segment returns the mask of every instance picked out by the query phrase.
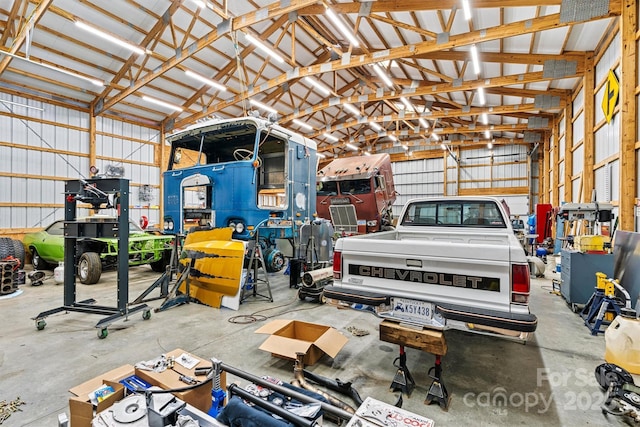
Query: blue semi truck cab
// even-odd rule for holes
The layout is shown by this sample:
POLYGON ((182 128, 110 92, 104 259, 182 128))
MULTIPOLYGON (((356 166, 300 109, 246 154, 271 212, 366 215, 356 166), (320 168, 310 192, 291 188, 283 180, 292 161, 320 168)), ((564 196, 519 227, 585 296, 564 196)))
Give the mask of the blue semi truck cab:
POLYGON ((317 146, 314 141, 262 118, 244 117, 231 119, 218 119, 196 124, 167 137, 171 150, 167 171, 163 173, 164 195, 164 232, 170 234, 185 233, 195 226, 230 227, 234 229, 233 238, 250 241, 259 236, 268 270, 276 271, 282 268, 285 259, 276 248, 275 239, 293 239, 300 226, 313 220, 316 210, 316 194, 317 146))

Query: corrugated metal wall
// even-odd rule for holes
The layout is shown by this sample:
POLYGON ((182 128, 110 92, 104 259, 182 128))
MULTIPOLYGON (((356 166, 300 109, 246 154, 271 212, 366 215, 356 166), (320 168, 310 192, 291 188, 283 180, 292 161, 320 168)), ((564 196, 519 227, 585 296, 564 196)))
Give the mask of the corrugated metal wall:
MULTIPOLYGON (((498 145, 492 149, 484 148, 469 150, 455 150, 453 154, 437 158, 393 163, 394 181, 399 195, 394 206, 394 215, 398 215, 404 203, 412 197, 429 196, 453 196, 475 189, 482 189, 484 194, 504 198, 510 206, 512 213, 522 215, 528 214, 532 206, 529 195, 532 182, 529 171, 533 170, 530 165, 528 146, 520 145, 498 145), (445 191, 444 170, 446 165, 446 194, 445 191), (520 192, 514 195, 514 188, 521 188, 520 192), (459 157, 458 162, 453 156, 459 157)), ((534 171, 537 186, 537 166, 534 171)))
MULTIPOLYGON (((31 100, 0 92, 0 186, 3 190, 0 195, 0 229, 14 229, 26 230, 45 226, 54 221, 64 217, 64 189, 66 180, 89 177, 90 118, 88 113, 31 100), (29 106, 33 108, 16 105, 15 103, 29 106)), ((159 199, 160 169, 155 163, 154 149, 158 144, 160 131, 99 116, 96 120, 96 144, 97 166, 104 174, 109 165, 124 167, 124 178, 130 179, 131 218, 137 220, 143 214, 148 216, 151 223, 159 223, 159 199), (144 188, 145 201, 139 201, 139 188, 144 188)), ((86 210, 79 209, 78 216, 87 215, 86 210)))

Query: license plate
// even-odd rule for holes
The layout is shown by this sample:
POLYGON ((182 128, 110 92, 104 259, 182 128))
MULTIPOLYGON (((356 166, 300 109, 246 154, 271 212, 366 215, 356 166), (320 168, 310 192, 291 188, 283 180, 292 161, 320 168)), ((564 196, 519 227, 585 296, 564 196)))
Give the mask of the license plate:
POLYGON ((434 307, 433 303, 402 298, 392 298, 392 317, 414 321, 423 324, 430 324, 433 317, 433 311, 434 307))

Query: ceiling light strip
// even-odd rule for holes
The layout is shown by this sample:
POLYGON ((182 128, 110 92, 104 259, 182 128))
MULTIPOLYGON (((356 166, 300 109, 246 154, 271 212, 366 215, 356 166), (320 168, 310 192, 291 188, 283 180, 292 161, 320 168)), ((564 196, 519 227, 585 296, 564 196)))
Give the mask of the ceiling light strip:
POLYGON ((307 76, 303 78, 306 82, 310 84, 316 88, 325 95, 330 95, 331 91, 322 84, 320 83, 316 80, 308 76, 307 76))
POLYGON ((281 63, 284 63, 284 58, 277 53, 271 48, 266 45, 254 37, 249 34, 245 34, 245 38, 260 50, 272 57, 281 63))
POLYGON ((298 119, 294 119, 291 121, 297 125, 308 130, 314 130, 314 128, 308 124, 298 119))
POLYGON ((392 87, 393 87, 393 83, 389 77, 383 69, 377 64, 372 64, 372 66, 374 70, 387 86, 392 87))
POLYGON ((184 108, 161 100, 145 95, 141 98, 148 102, 161 106, 180 112, 182 112, 184 108))
POLYGON ((477 48, 475 44, 473 44, 470 49, 474 71, 475 74, 478 75, 480 74, 480 66, 477 48))
POLYGON ((249 102, 253 105, 257 107, 265 110, 272 113, 277 114, 278 114, 278 111, 277 110, 258 101, 251 99, 249 102))
POLYGON ((185 70, 185 75, 186 75, 190 77, 224 92, 228 90, 226 87, 208 78, 201 75, 190 70, 185 70))
POLYGON ((350 42, 354 47, 359 47, 359 43, 355 36, 329 7, 326 7, 326 13, 329 18, 338 29, 350 42))
POLYGON ((6 55, 19 60, 29 63, 44 67, 48 69, 80 79, 87 81, 97 86, 104 87, 106 82, 100 80, 88 77, 60 68, 40 62, 31 60, 5 51, 0 51, 0 55, 6 55))
POLYGON ((112 43, 116 44, 129 50, 139 55, 144 55, 151 52, 134 45, 126 41, 116 37, 81 21, 77 20, 75 22, 76 26, 99 37, 112 43))

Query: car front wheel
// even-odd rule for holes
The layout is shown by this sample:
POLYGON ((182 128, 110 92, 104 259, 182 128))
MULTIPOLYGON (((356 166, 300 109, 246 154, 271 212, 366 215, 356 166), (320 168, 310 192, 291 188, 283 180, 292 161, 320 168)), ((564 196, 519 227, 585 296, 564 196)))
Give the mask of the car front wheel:
POLYGON ((32 248, 32 263, 34 270, 43 270, 48 268, 49 266, 47 262, 41 257, 35 248, 32 248))
POLYGON ((89 285, 97 283, 100 278, 102 270, 102 263, 99 254, 92 252, 86 252, 81 255, 78 265, 78 275, 81 283, 89 285))

